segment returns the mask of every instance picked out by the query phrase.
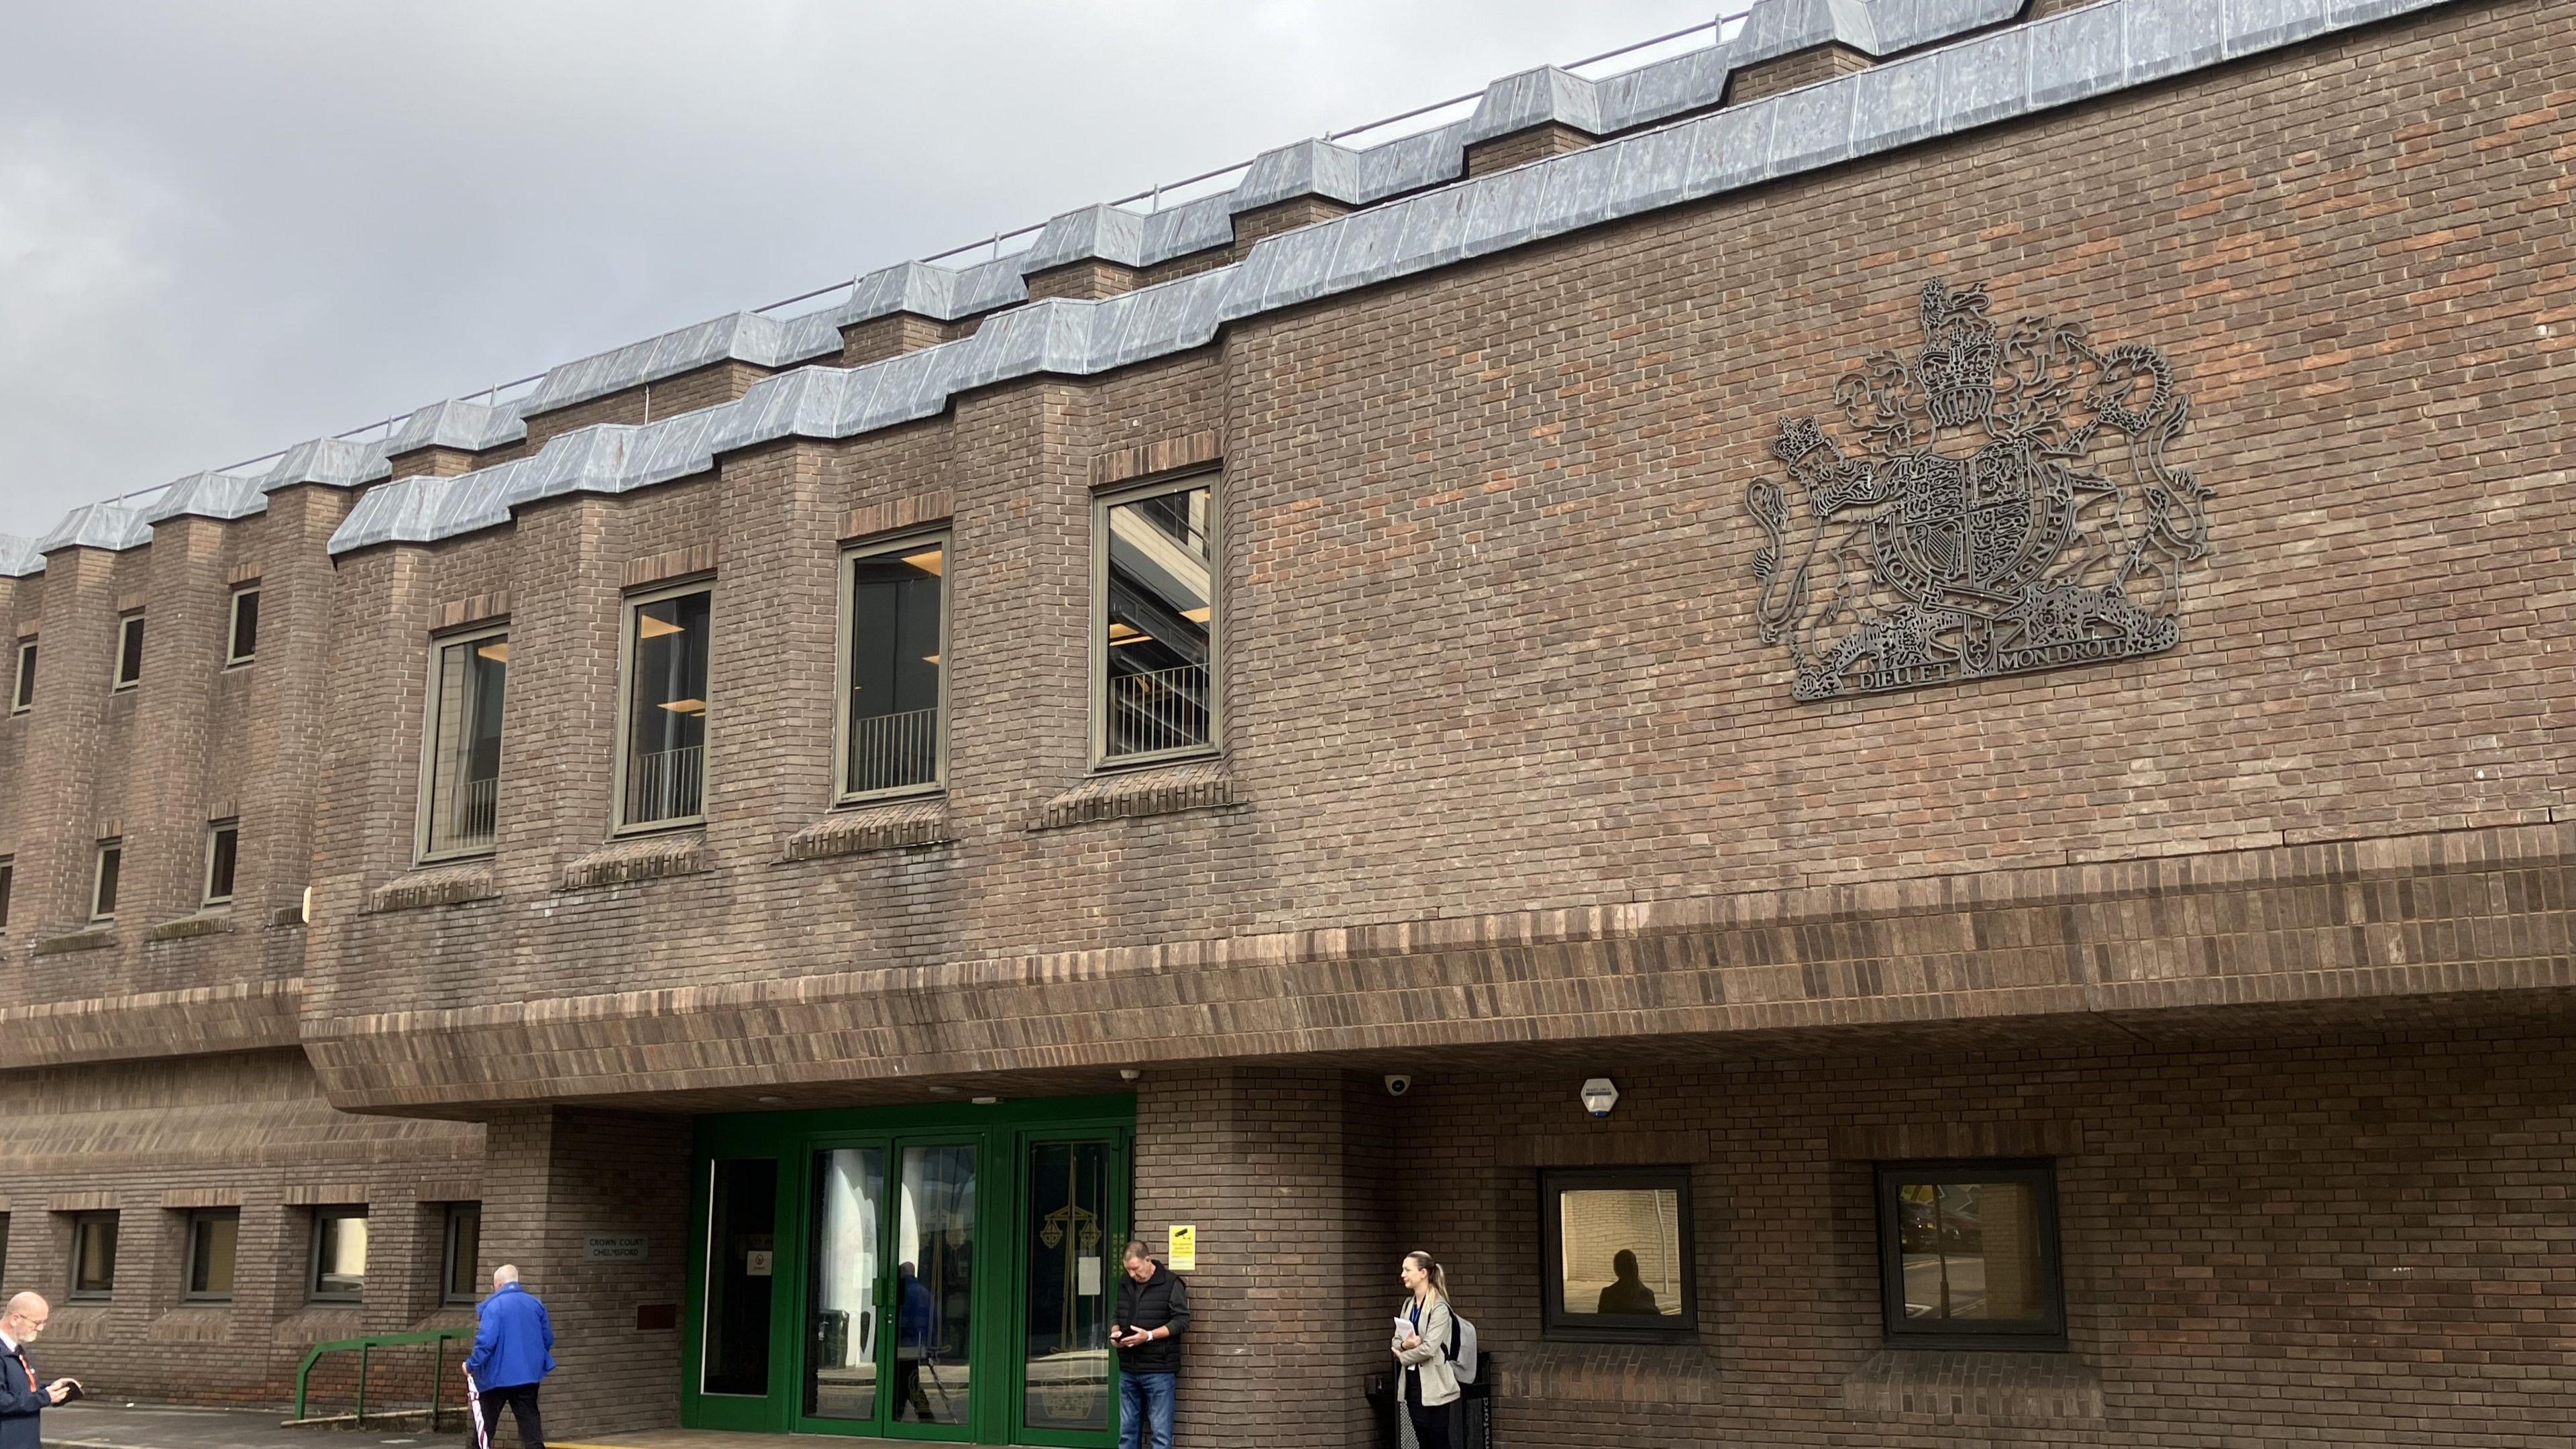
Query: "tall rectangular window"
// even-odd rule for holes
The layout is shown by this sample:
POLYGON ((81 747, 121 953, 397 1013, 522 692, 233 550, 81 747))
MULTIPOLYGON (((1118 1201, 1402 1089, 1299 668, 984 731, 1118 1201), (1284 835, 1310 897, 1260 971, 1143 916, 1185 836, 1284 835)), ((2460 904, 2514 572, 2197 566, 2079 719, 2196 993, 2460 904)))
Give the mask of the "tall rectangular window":
POLYGON ((840 793, 846 799, 934 787, 942 780, 946 541, 941 538, 916 538, 856 550, 846 557, 845 698, 840 793))
POLYGON ((446 1213, 442 1278, 442 1301, 450 1305, 472 1305, 478 1301, 481 1279, 478 1272, 480 1216, 480 1204, 476 1202, 448 1203, 446 1213))
POLYGON ((212 823, 209 828, 206 857, 207 867, 203 898, 204 905, 214 905, 229 902, 233 896, 238 853, 239 829, 236 821, 225 820, 212 823))
POLYGON ((235 590, 231 596, 229 639, 226 663, 231 666, 252 662, 256 653, 259 620, 260 590, 254 586, 235 590))
POLYGON ((6 931, 9 921, 10 903, 14 885, 14 856, 0 856, 0 931, 6 931))
POLYGON ((369 1253, 367 1209, 362 1206, 332 1206, 313 1209, 313 1254, 308 1296, 313 1302, 360 1301, 369 1253))
POLYGON ((419 852, 424 859, 489 851, 496 836, 498 781, 510 642, 504 631, 433 640, 419 852))
POLYGON ((184 1299, 195 1302, 230 1302, 233 1296, 240 1216, 238 1208, 194 1209, 189 1216, 184 1299))
POLYGON ((1925 1162, 1881 1164, 1876 1172, 1886 1340, 1893 1346, 2063 1351, 2066 1337, 2053 1164, 2042 1162, 1925 1162))
POLYGON ((1219 743, 1216 664, 1220 633, 1216 495, 1213 474, 1103 497, 1096 510, 1094 580, 1095 762, 1127 762, 1206 752, 1219 743))
POLYGON ((143 661, 144 615, 138 611, 120 616, 117 658, 113 687, 118 690, 131 688, 139 682, 143 661))
POLYGON ((121 870, 122 842, 118 838, 99 842, 95 869, 92 920, 105 921, 113 918, 116 912, 121 870))
POLYGON ((105 1300, 112 1295, 116 1266, 119 1214, 112 1212, 83 1212, 74 1216, 70 1290, 68 1296, 74 1300, 105 1300))
POLYGON ((34 694, 38 648, 38 639, 32 636, 19 640, 12 696, 12 713, 22 712, 31 708, 34 694))
POLYGON ((1554 1169, 1541 1172, 1543 1337, 1580 1341, 1677 1341, 1693 1337, 1696 1327, 1690 1182, 1686 1168, 1554 1169))
POLYGON ((711 590, 703 583, 628 599, 624 654, 626 708, 621 717, 621 765, 617 777, 617 821, 621 828, 689 823, 702 818, 706 738, 711 590))

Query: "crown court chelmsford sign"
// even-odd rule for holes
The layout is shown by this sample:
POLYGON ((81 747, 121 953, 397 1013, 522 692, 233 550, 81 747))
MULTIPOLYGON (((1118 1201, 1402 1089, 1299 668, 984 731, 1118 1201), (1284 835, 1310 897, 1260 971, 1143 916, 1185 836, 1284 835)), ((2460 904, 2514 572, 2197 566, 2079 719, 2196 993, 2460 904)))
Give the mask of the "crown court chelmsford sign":
POLYGON ((1787 478, 1753 483, 1747 505, 1769 538, 1754 558, 1760 638, 1787 647, 1795 665, 1794 698, 1815 701, 2142 656, 2170 649, 2178 641, 2182 567, 2206 556, 2205 489, 2165 457, 2189 418, 2172 366, 2155 348, 2133 343, 2096 348, 2078 325, 2027 317, 1999 329, 1981 287, 1955 291, 1935 280, 1921 294, 1922 345, 1912 357, 1877 353, 1839 381, 1834 392, 1849 438, 1840 445, 1811 417, 1784 418, 1771 448, 1787 478))

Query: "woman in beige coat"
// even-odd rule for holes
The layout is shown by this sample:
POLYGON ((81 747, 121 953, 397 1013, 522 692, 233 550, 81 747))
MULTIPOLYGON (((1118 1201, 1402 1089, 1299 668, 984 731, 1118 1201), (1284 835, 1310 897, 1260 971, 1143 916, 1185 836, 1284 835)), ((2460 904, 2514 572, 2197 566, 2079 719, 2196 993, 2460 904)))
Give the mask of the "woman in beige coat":
POLYGON ((1410 1296, 1397 1315, 1392 1351, 1399 1364, 1399 1402, 1411 1421, 1419 1449, 1455 1449, 1460 1387, 1447 1353, 1453 1324, 1442 1267, 1427 1252, 1415 1251, 1405 1256, 1400 1275, 1410 1296))

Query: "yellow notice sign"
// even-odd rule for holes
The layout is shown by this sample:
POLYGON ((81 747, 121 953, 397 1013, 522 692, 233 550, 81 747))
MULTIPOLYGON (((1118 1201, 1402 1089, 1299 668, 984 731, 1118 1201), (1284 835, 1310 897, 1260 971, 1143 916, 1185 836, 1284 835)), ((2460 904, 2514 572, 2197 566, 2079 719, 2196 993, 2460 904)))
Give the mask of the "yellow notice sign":
POLYGON ((1166 1266, 1174 1272, 1193 1272, 1196 1267, 1196 1238, 1195 1227, 1190 1225, 1171 1225, 1168 1230, 1168 1246, 1166 1266))

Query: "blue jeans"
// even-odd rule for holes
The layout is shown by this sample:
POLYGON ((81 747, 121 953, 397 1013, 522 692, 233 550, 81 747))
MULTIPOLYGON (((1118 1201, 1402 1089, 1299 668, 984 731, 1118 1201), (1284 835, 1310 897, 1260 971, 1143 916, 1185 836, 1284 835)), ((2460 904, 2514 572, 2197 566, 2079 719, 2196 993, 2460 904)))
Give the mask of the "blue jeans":
POLYGON ((1121 1379, 1120 1449, 1172 1449, 1177 1374, 1172 1372, 1124 1374, 1121 1379), (1150 1441, 1146 1432, 1150 1424, 1150 1441))

